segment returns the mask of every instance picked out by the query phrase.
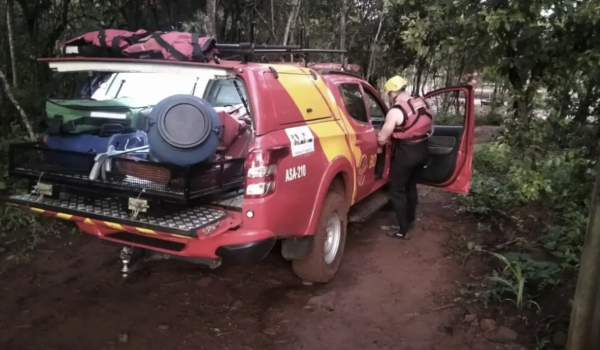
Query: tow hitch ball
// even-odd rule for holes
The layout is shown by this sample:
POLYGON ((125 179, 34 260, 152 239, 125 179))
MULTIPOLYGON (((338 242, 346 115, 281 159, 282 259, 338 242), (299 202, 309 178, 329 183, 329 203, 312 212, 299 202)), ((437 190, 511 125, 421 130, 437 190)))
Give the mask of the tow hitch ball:
POLYGON ((120 253, 120 257, 122 265, 121 272, 123 278, 127 278, 135 269, 137 265, 136 262, 138 262, 144 253, 144 249, 128 246, 124 246, 120 253))

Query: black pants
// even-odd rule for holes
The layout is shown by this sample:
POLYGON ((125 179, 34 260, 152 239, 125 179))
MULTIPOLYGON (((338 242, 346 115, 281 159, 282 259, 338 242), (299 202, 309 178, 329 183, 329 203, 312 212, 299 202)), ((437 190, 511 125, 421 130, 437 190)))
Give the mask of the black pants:
POLYGON ((395 151, 391 166, 390 179, 390 189, 391 199, 397 218, 401 233, 406 233, 416 216, 416 208, 418 200, 417 185, 417 173, 422 170, 428 159, 428 141, 426 140, 418 143, 410 144, 396 142, 395 151))

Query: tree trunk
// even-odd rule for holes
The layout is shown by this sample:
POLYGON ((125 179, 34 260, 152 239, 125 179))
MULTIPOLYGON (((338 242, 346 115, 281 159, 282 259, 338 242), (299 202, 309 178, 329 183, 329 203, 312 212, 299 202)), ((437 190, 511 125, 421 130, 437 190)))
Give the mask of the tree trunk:
POLYGON ((32 140, 36 139, 35 138, 35 134, 31 123, 28 117, 12 93, 7 79, 3 72, 0 69, 0 81, 4 88, 5 93, 8 98, 20 114, 22 121, 26 128, 28 133, 32 140))
POLYGON ((569 333, 567 346, 567 350, 577 350, 600 349, 600 335, 597 328, 600 327, 600 160, 597 167, 597 172, 595 185, 592 196, 592 206, 590 210, 589 220, 584 244, 584 248, 580 262, 580 267, 573 305, 571 315, 569 333))
POLYGON ((207 0, 205 10, 205 21, 204 21, 206 33, 207 35, 214 36, 217 34, 216 25, 216 0, 207 0))
MULTIPOLYGON (((274 31, 275 27, 275 17, 274 4, 274 0, 272 0, 270 1, 271 19, 271 31, 274 31)), ((275 38, 276 37, 272 38, 275 39, 275 38)), ((276 42, 273 43, 276 44, 276 42)))
POLYGON ((594 92, 594 84, 595 84, 594 80, 590 79, 585 86, 585 95, 580 99, 578 108, 573 119, 582 125, 585 125, 590 114, 590 109, 593 103, 597 100, 597 96, 594 92))
POLYGON ((520 120, 527 123, 528 115, 528 105, 527 90, 520 73, 517 67, 513 66, 514 67, 509 68, 508 75, 509 81, 513 90, 518 93, 512 93, 513 103, 513 112, 516 120, 520 120))
POLYGON ((269 24, 255 6, 255 12, 268 30, 270 38, 270 39, 274 40, 273 41, 275 45, 277 41, 276 35, 274 31, 274 27, 271 27, 269 24))
POLYGON ((295 20, 295 16, 297 16, 297 9, 299 8, 300 4, 300 0, 293 0, 292 7, 289 14, 284 33, 282 42, 283 46, 288 44, 288 40, 290 33, 291 27, 295 20))
MULTIPOLYGON (((345 50, 346 48, 346 18, 348 10, 348 0, 340 0, 342 1, 342 5, 340 19, 340 50, 345 50)), ((345 59, 345 55, 341 54, 341 63, 343 64, 345 59)))
MULTIPOLYGON (((289 44, 292 45, 296 44, 295 40, 297 20, 300 12, 301 4, 301 0, 297 0, 297 4, 294 10, 294 15, 292 21, 291 27, 290 34, 289 44)), ((292 53, 290 56, 290 62, 294 62, 294 57, 292 53)))
POLYGON ((380 15, 380 18, 378 28, 372 44, 371 43, 371 48, 369 58, 367 70, 366 80, 369 81, 373 72, 374 68, 374 56, 376 49, 378 45, 378 39, 382 28, 383 18, 384 20, 384 15, 383 10, 380 15))
POLYGON ((417 63, 417 65, 415 71, 415 78, 413 87, 411 93, 413 95, 418 95, 419 92, 421 87, 421 81, 424 67, 423 60, 424 59, 420 58, 417 63))
POLYGON ((421 88, 420 90, 421 96, 425 96, 427 92, 427 91, 431 91, 433 89, 428 89, 429 78, 432 73, 433 61, 434 63, 435 55, 435 51, 432 46, 429 51, 434 51, 431 53, 427 53, 430 58, 429 62, 427 65, 423 79, 421 84, 421 88))
POLYGON ((150 0, 149 0, 147 4, 151 9, 154 21, 154 27, 157 31, 160 27, 160 22, 158 14, 157 6, 155 5, 157 4, 150 0))
POLYGON ((14 35, 12 25, 12 0, 7 0, 6 19, 7 30, 9 45, 10 56, 11 60, 12 78, 14 88, 18 88, 18 76, 14 44, 13 37, 14 35))
POLYGON ((492 94, 490 98, 491 112, 494 113, 497 107, 497 102, 498 84, 494 82, 494 86, 492 94))
POLYGON ((230 12, 229 8, 225 8, 224 10, 223 17, 220 24, 219 34, 218 38, 221 39, 225 39, 226 37, 227 29, 230 16, 230 12))

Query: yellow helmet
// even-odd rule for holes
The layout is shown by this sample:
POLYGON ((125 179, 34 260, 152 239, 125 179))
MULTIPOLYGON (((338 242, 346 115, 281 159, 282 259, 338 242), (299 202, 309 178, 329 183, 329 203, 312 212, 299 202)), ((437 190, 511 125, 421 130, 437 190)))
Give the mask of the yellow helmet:
POLYGON ((407 80, 404 78, 399 76, 395 76, 391 78, 385 83, 385 92, 386 94, 393 91, 398 91, 404 87, 407 86, 407 80))

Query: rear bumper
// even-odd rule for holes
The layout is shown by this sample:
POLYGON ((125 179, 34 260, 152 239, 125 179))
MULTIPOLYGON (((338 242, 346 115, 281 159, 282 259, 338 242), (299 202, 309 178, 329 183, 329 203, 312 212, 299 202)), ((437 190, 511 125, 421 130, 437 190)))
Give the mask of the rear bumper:
POLYGON ((228 230, 203 238, 179 238, 160 234, 148 235, 126 232, 117 232, 116 230, 99 227, 88 227, 83 224, 77 223, 82 231, 108 241, 125 245, 129 245, 187 258, 220 259, 227 261, 242 263, 249 263, 256 262, 264 258, 271 250, 276 242, 275 236, 269 231, 228 230))
POLYGON ((189 238, 175 237, 158 233, 154 235, 117 231, 113 229, 95 226, 91 228, 85 224, 78 223, 79 228, 84 232, 105 240, 120 244, 133 246, 163 253, 175 255, 186 258, 221 259, 225 261, 244 263, 256 262, 264 258, 271 250, 276 243, 275 235, 268 231, 227 230, 207 237, 199 238, 189 238))
POLYGON ((199 224, 192 229, 189 214, 179 216, 175 214, 167 218, 149 218, 130 219, 113 210, 110 214, 91 209, 89 204, 77 207, 60 202, 55 199, 45 199, 39 200, 12 196, 14 197, 2 197, 0 200, 42 214, 74 222, 84 232, 115 243, 137 247, 188 258, 217 259, 238 262, 252 262, 260 260, 268 254, 275 244, 275 236, 270 230, 248 230, 241 228, 242 216, 240 212, 232 211, 216 207, 194 208, 203 213, 202 221, 193 216, 192 221, 199 224))

